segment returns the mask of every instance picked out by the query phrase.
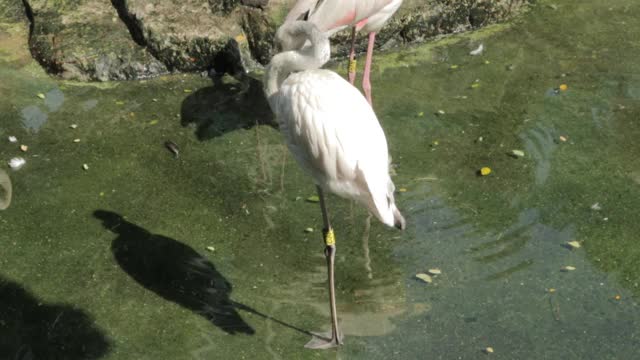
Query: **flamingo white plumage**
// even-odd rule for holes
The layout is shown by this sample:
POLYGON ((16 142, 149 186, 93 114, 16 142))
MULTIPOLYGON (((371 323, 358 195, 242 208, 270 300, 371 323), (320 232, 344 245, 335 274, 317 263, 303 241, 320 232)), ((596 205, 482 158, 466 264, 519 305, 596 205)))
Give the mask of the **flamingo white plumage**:
POLYGON ((303 21, 287 22, 276 32, 276 39, 284 51, 274 56, 266 69, 264 90, 289 149, 298 163, 314 179, 320 200, 324 224, 325 254, 327 260, 332 328, 330 339, 314 338, 306 347, 325 348, 340 345, 341 339, 339 334, 335 302, 334 273, 335 239, 329 220, 324 195, 326 190, 342 197, 355 200, 366 207, 384 224, 404 229, 405 221, 395 204, 394 195, 395 187, 389 175, 389 156, 386 138, 376 116, 368 102, 358 90, 333 71, 318 69, 329 60, 330 50, 328 37, 312 23, 303 21), (308 39, 312 46, 303 46, 308 39))
POLYGON ((376 34, 399 8, 404 0, 298 0, 287 16, 285 22, 295 21, 304 18, 313 23, 322 31, 330 35, 347 27, 353 26, 349 66, 349 80, 352 85, 355 81, 355 33, 360 30, 368 34, 368 45, 362 85, 366 98, 371 105, 372 103, 370 75, 376 34))

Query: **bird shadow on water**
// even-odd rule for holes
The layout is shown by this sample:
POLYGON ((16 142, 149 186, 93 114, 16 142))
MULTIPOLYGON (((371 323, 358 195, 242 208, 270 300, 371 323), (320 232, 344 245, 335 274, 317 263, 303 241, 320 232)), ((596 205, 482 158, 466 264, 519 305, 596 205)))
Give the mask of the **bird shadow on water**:
POLYGON ((268 125, 277 127, 273 114, 264 95, 262 81, 247 75, 241 76, 237 79, 228 76, 212 75, 213 86, 201 88, 185 98, 181 106, 181 125, 186 127, 190 125, 195 127, 197 138, 201 141, 208 140, 238 129, 249 129, 257 125, 268 125))
POLYGON ((213 263, 190 247, 174 239, 153 233, 139 226, 127 221, 120 215, 106 210, 96 210, 93 216, 102 221, 105 228, 119 236, 112 241, 111 250, 120 267, 137 282, 165 299, 180 305, 200 315, 228 334, 242 334, 253 335, 256 331, 238 315, 237 309, 248 312, 305 334, 309 333, 294 326, 290 325, 230 299, 232 285, 215 267, 213 263))
POLYGON ((97 359, 107 354, 111 346, 111 342, 100 329, 96 327, 93 319, 86 313, 70 305, 62 304, 47 304, 16 283, 0 276, 0 359, 30 360, 35 359, 61 359, 74 360, 97 359))

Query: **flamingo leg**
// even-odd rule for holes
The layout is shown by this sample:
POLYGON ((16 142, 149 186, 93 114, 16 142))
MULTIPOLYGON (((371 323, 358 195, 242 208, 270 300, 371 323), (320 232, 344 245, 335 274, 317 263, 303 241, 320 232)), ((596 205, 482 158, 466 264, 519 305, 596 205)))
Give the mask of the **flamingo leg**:
POLYGON ((325 249, 324 253, 327 261, 327 265, 329 282, 329 292, 330 308, 332 324, 330 338, 327 338, 328 335, 315 335, 305 346, 306 348, 319 349, 326 349, 342 345, 342 338, 339 333, 335 295, 335 281, 334 276, 335 254, 336 250, 335 243, 335 236, 329 221, 328 211, 327 210, 323 191, 318 185, 317 189, 324 223, 323 235, 324 234, 325 249))
POLYGON ((366 97, 372 107, 371 85, 370 80, 370 72, 372 63, 372 59, 374 47, 376 33, 374 32, 369 33, 367 53, 366 54, 366 60, 364 70, 362 86, 366 97))
POLYGON ((349 82, 353 85, 355 82, 356 73, 356 69, 355 48, 356 31, 355 27, 352 27, 351 49, 350 50, 348 69, 348 76, 349 82))

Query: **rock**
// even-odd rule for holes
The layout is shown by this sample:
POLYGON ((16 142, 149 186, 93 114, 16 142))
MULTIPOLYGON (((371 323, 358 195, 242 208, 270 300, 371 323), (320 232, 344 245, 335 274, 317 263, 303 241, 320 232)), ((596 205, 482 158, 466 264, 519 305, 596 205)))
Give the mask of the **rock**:
MULTIPOLYGON (((527 5, 535 0, 441 0, 405 0, 402 6, 396 14, 376 36, 376 48, 385 47, 385 44, 403 44, 419 42, 439 35, 455 33, 471 30, 509 19, 523 11, 527 5)), ((333 36, 332 47, 332 52, 339 56, 344 56, 349 53, 351 31, 343 31, 333 36)), ((356 43, 357 51, 362 52, 366 51, 367 41, 366 37, 361 34, 357 38, 356 43)))
POLYGON ((20 23, 26 21, 25 13, 25 9, 21 2, 16 0, 0 0, 0 23, 6 24, 15 23, 20 23))
POLYGON ((243 27, 252 57, 261 64, 267 64, 270 60, 273 54, 273 44, 276 26, 273 21, 261 11, 253 9, 249 9, 245 11, 245 15, 243 21, 243 27))
POLYGON ((0 0, 0 63, 3 67, 7 66, 17 68, 22 67, 32 62, 32 58, 28 46, 29 30, 29 26, 24 7, 21 2, 14 0, 0 0))
POLYGON ((264 10, 269 3, 269 0, 242 0, 241 3, 242 5, 259 8, 264 10))
MULTIPOLYGON (((156 0, 23 0, 32 28, 30 43, 32 53, 49 72, 71 79, 86 80, 118 80, 146 78, 171 71, 182 72, 225 72, 233 74, 249 72, 267 64, 273 55, 273 40, 275 31, 296 0, 185 0, 177 2, 156 0)), ((387 49, 409 43, 419 42, 438 35, 470 30, 508 19, 522 12, 532 0, 405 0, 399 11, 377 35, 376 46, 380 49, 387 49)), ((339 57, 347 55, 350 44, 350 30, 344 30, 332 38, 333 55, 339 57)), ((0 0, 0 18, 20 19, 21 2, 16 0, 0 0)), ((356 41, 357 50, 362 53, 366 48, 366 36, 360 34, 356 41)))
POLYGON ((114 8, 108 2, 100 0, 58 0, 54 1, 40 0, 25 0, 27 15, 31 22, 30 48, 34 57, 50 72, 67 79, 84 80, 124 80, 145 78, 168 72, 167 68, 157 60, 144 48, 133 41, 125 25, 120 21, 114 8))
POLYGON ((137 0, 112 0, 120 15, 127 25, 137 42, 146 46, 152 54, 171 70, 187 72, 199 72, 214 67, 218 71, 236 72, 246 70, 252 66, 249 52, 242 26, 242 10, 235 7, 237 0, 184 0, 180 2, 137 0))

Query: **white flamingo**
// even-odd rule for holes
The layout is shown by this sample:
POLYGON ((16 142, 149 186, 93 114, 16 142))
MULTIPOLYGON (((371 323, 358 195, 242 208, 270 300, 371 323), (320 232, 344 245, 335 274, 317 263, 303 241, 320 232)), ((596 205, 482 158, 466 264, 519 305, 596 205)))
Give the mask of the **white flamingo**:
POLYGON ((367 100, 372 104, 370 76, 374 46, 376 34, 399 8, 404 0, 298 0, 287 16, 285 22, 297 21, 304 18, 313 23, 322 31, 330 35, 352 25, 352 36, 348 74, 350 83, 354 85, 356 68, 355 57, 355 35, 358 30, 368 33, 368 45, 362 85, 367 100))
POLYGON ((265 92, 271 108, 274 112, 289 149, 298 163, 314 180, 320 201, 324 224, 325 255, 327 260, 332 327, 330 339, 319 337, 312 339, 306 346, 312 348, 328 348, 342 344, 338 328, 335 300, 334 275, 335 239, 329 220, 323 191, 332 192, 342 197, 355 200, 365 206, 384 224, 404 230, 405 220, 395 205, 394 194, 395 187, 389 175, 389 156, 386 138, 374 112, 368 102, 358 90, 334 72, 318 68, 328 61, 330 54, 329 39, 312 23, 303 21, 287 22, 276 32, 276 39, 283 51, 273 57, 265 72, 265 92), (310 41, 311 45, 303 47, 306 41, 310 41))

